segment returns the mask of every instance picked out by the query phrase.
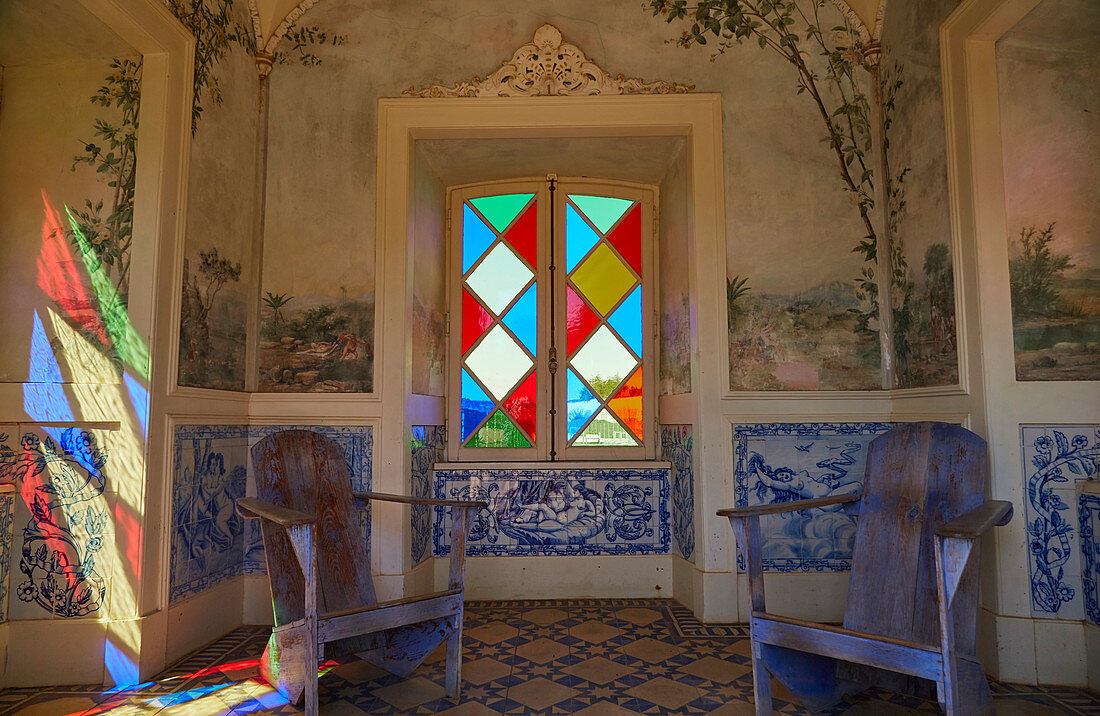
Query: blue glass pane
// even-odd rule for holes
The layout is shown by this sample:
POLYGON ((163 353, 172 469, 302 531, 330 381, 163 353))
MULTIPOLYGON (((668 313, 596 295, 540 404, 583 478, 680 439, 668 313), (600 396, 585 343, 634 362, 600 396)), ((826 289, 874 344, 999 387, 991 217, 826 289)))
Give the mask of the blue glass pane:
POLYGON ((461 399, 461 425, 462 441, 464 442, 491 411, 495 408, 495 404, 472 378, 467 371, 463 369, 462 374, 461 399))
POLYGON ((536 347, 536 299, 537 295, 536 286, 533 284, 503 317, 503 322, 520 340, 530 353, 534 354, 536 347))
POLYGON ((566 242, 566 258, 567 264, 566 269, 570 272, 601 238, 583 219, 572 206, 567 205, 566 242))
POLYGON ((463 204, 463 232, 462 241, 463 263, 463 273, 465 274, 495 239, 496 235, 472 209, 468 204, 463 204))
POLYGON ((574 371, 569 369, 567 383, 567 438, 571 440, 601 406, 599 399, 595 397, 574 371))
POLYGON ((642 326, 641 287, 639 286, 628 296, 612 314, 608 320, 611 326, 634 352, 640 357, 642 353, 643 342, 642 337, 642 326))

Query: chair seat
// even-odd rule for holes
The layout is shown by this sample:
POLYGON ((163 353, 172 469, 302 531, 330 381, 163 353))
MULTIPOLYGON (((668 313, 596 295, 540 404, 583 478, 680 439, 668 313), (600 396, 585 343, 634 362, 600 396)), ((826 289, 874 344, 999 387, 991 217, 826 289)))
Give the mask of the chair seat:
POLYGON ((363 634, 459 614, 462 609, 462 590, 456 589, 374 604, 355 609, 340 610, 318 616, 318 641, 324 643, 363 634))

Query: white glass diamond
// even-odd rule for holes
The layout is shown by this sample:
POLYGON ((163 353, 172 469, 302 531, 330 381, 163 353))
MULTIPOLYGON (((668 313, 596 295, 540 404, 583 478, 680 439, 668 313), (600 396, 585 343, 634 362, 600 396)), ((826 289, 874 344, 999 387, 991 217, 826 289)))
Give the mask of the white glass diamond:
POLYGON ((467 280, 467 284, 485 303, 497 317, 509 303, 529 282, 533 274, 512 251, 504 243, 498 243, 472 273, 467 280))
POLYGON ((582 377, 599 392, 599 388, 594 381, 618 378, 616 385, 628 377, 637 365, 637 361, 616 336, 605 325, 601 325, 586 344, 571 358, 571 364, 582 377))
POLYGON ((498 402, 503 400, 520 379, 525 375, 532 365, 532 359, 498 323, 493 327, 482 341, 466 358, 467 367, 485 386, 498 402))

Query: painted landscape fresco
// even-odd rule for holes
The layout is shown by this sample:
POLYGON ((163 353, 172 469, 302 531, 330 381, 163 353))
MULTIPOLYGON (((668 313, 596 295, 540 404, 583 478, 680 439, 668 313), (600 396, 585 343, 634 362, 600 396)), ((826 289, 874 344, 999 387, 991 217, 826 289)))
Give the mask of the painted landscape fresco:
POLYGON ((1100 82, 1100 46, 1094 41, 1100 31, 1100 6, 1088 0, 1043 1, 997 44, 998 81, 1000 94, 1014 347, 1017 380, 1100 380, 1100 201, 1100 82))
POLYGON ((372 391, 374 302, 372 294, 334 299, 328 296, 292 297, 285 293, 266 292, 263 302, 264 314, 259 352, 259 390, 265 392, 368 392, 372 391))
POLYGON ((751 290, 747 279, 734 277, 727 285, 730 357, 730 381, 732 390, 765 390, 872 389, 880 387, 880 351, 877 331, 860 328, 859 316, 861 301, 854 285, 840 281, 827 282, 806 290, 778 293, 751 290))

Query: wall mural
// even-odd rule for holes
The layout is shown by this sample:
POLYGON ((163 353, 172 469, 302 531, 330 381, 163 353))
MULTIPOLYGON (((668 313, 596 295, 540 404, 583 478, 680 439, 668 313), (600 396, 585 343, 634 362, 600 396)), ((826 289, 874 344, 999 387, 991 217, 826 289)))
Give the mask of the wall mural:
MULTIPOLYGON (((890 429, 890 423, 809 423, 805 424, 750 424, 733 426, 733 443, 735 462, 735 502, 738 507, 777 503, 856 492, 861 489, 868 445, 876 436, 890 429)), ((856 530, 856 519, 844 513, 841 505, 783 514, 762 516, 760 523, 764 571, 785 572, 850 571, 856 530)), ((739 570, 744 568, 743 555, 738 554, 739 570)))
POLYGON ((413 300, 412 320, 410 340, 413 346, 411 371, 412 377, 411 391, 416 394, 442 396, 444 392, 445 377, 444 372, 447 328, 445 313, 434 306, 424 306, 415 294, 413 300))
POLYGON ((1043 0, 997 43, 996 47, 1009 255, 1009 277, 1017 380, 1034 381, 1069 380, 1100 380, 1100 208, 1096 200, 1100 171, 1100 87, 1094 80, 1100 69, 1100 49, 1095 40, 1100 28, 1100 6, 1088 0, 1043 0))
MULTIPOLYGON (((105 470, 109 455, 92 430, 47 428, 45 433, 29 431, 20 436, 18 445, 7 434, 0 434, 0 481, 16 483, 30 516, 23 530, 19 576, 12 580, 19 601, 39 608, 56 617, 82 617, 93 615, 103 607, 108 585, 101 568, 97 566, 110 516, 103 497, 107 480, 105 470)), ((20 607, 20 618, 42 618, 42 614, 20 607)))
POLYGON ((373 294, 350 296, 343 288, 338 299, 320 295, 302 299, 283 293, 265 292, 259 356, 259 391, 264 392, 372 392, 374 304, 373 294))
MULTIPOLYGON (((502 555, 518 556, 559 555, 668 554, 671 546, 669 503, 669 478, 667 469, 571 469, 553 470, 493 469, 435 470, 435 498, 484 500, 490 504, 473 516, 466 552, 471 556, 502 555)), ((435 556, 447 556, 450 550, 450 514, 437 507, 432 534, 435 556)))
POLYGON ((1100 625, 1100 545, 1097 541, 1097 537, 1100 533, 1100 495, 1092 494, 1080 494, 1078 502, 1082 557, 1082 583, 1084 599, 1085 616, 1094 624, 1100 625))
MULTIPOLYGON (((7 621, 8 617, 8 589, 11 561, 11 550, 13 538, 15 495, 0 495, 0 623, 7 621)), ((4 451, 2 439, 0 440, 0 451, 4 451)))
MULTIPOLYGON (((413 496, 427 498, 431 496, 432 471, 435 463, 445 460, 446 436, 445 425, 413 426, 411 430, 411 487, 413 496)), ((413 505, 411 509, 411 555, 413 564, 418 564, 431 555, 431 509, 424 505, 413 505)))
POLYGON ((665 309, 661 315, 659 363, 659 392, 662 395, 683 394, 691 392, 691 365, 690 308, 688 296, 681 292, 677 300, 673 298, 664 302, 665 309))
POLYGON ((694 491, 693 440, 693 425, 661 425, 661 458, 672 463, 671 480, 672 514, 673 533, 677 550, 683 558, 694 561, 695 534, 694 507, 695 503, 694 491))
MULTIPOLYGON (((1087 563, 1096 554, 1091 538, 1086 558, 1083 530, 1092 523, 1077 525, 1078 511, 1086 509, 1078 504, 1078 482, 1097 478, 1100 458, 1100 425, 1086 426, 1021 426, 1029 560, 1033 616, 1067 619, 1084 619, 1085 615, 1082 593, 1083 560, 1087 563), (1076 547, 1080 533, 1083 544, 1076 547), (1075 549, 1081 549, 1081 556, 1074 555, 1075 549)), ((1091 567, 1087 572, 1090 577, 1094 576, 1091 567)))

